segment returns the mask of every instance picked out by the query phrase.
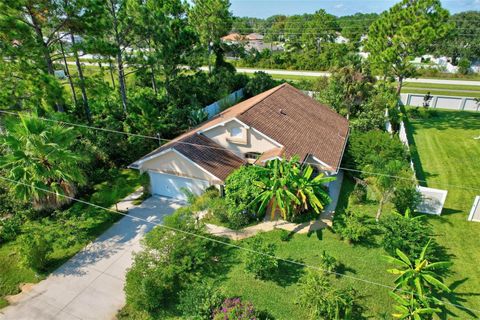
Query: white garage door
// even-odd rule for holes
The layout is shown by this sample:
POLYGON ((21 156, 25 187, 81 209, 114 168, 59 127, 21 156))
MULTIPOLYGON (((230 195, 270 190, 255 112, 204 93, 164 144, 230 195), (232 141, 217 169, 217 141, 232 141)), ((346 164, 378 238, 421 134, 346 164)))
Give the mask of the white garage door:
POLYGON ((149 172, 151 186, 151 190, 152 194, 159 195, 182 200, 186 200, 186 196, 182 191, 183 188, 189 190, 195 194, 200 194, 210 185, 208 181, 182 177, 178 176, 160 173, 153 172, 149 172))

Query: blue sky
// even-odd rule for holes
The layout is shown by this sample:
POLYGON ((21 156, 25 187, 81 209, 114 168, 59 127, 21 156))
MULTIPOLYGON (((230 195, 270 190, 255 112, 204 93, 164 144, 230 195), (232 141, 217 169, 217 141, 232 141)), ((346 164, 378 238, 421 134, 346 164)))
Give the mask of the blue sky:
MULTIPOLYGON (((325 9, 327 12, 338 16, 349 15, 359 12, 366 13, 374 12, 379 13, 389 8, 395 3, 400 1, 390 0, 231 0, 231 9, 235 16, 244 16, 264 18, 276 14, 282 14, 289 15, 307 13, 312 13, 319 9, 325 9)), ((452 13, 470 10, 480 10, 480 0, 442 0, 442 5, 452 13)))

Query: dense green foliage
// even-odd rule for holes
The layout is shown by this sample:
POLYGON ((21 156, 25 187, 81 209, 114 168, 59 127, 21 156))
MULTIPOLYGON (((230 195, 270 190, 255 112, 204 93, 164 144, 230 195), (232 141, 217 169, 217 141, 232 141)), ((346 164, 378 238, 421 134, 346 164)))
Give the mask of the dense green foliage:
POLYGON ((252 78, 250 78, 245 87, 245 93, 247 97, 252 97, 270 89, 274 87, 276 83, 270 75, 264 72, 255 72, 252 78))
MULTIPOLYGON (((382 220, 381 225, 383 232, 383 237, 381 242, 383 247, 390 255, 394 255, 397 248, 406 254, 406 255, 415 259, 419 257, 423 248, 428 242, 433 233, 430 225, 420 216, 415 217, 408 211, 403 215, 397 213, 386 217, 382 220)), ((426 254, 430 259, 434 258, 431 250, 426 254)))
POLYGON ((229 216, 242 214, 247 216, 246 221, 251 221, 255 219, 259 219, 263 217, 258 211, 258 207, 252 202, 261 190, 254 182, 260 180, 263 172, 262 168, 255 166, 243 166, 231 173, 227 178, 225 182, 225 202, 228 207, 229 212, 229 216))
POLYGON ((165 218, 164 224, 170 228, 178 229, 184 232, 159 227, 148 233, 143 242, 144 250, 135 255, 133 264, 127 274, 125 289, 127 303, 135 309, 150 312, 160 312, 163 307, 175 302, 175 295, 189 284, 198 279, 198 274, 208 269, 214 245, 211 241, 198 237, 193 237, 183 232, 203 234, 202 225, 196 223, 191 213, 181 210, 170 216, 165 218))
POLYGON ((245 265, 245 270, 253 274, 260 279, 267 279, 272 277, 276 273, 278 266, 278 260, 274 258, 276 250, 276 246, 271 243, 265 243, 262 238, 255 237, 247 242, 248 251, 245 251, 244 261, 245 265))
POLYGON ((309 270, 305 276, 300 281, 300 285, 297 298, 299 303, 306 308, 309 314, 309 319, 354 319, 353 315, 355 298, 355 291, 352 289, 338 289, 332 286, 331 282, 326 274, 320 271, 309 270))
POLYGON ((416 57, 425 54, 431 45, 446 36, 452 26, 447 23, 449 14, 447 10, 443 9, 439 0, 403 0, 392 7, 387 11, 381 14, 377 20, 370 26, 365 48, 370 53, 369 60, 377 72, 386 77, 390 77, 394 76, 398 78, 398 82, 397 93, 400 93, 404 78, 416 76, 416 68, 409 62, 416 57))
POLYGON ((341 238, 346 240, 350 243, 357 243, 361 241, 366 239, 372 232, 371 227, 369 224, 369 219, 366 215, 352 211, 348 211, 342 214, 336 214, 334 218, 333 224, 333 228, 335 232, 339 234, 341 238))
POLYGON ((184 290, 179 293, 179 308, 184 316, 188 317, 188 319, 197 320, 210 320, 214 310, 221 306, 225 298, 224 295, 218 287, 205 281, 199 281, 190 285, 184 290))

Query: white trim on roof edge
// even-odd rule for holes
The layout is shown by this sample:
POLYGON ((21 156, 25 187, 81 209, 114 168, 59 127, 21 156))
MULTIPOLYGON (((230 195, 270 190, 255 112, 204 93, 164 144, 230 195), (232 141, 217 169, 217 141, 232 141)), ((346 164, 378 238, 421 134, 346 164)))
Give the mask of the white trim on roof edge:
POLYGON ((200 134, 210 130, 220 126, 225 126, 225 124, 231 121, 235 121, 237 122, 247 129, 251 128, 250 127, 241 121, 234 117, 225 120, 221 122, 207 128, 200 130, 199 130, 195 133, 200 134))
POLYGON ((174 152, 188 161, 198 168, 204 172, 208 174, 219 181, 223 181, 223 180, 217 177, 207 170, 202 167, 186 156, 177 150, 173 148, 172 149, 173 153, 174 152))
MULTIPOLYGON (((321 165, 328 168, 333 169, 334 169, 333 167, 322 161, 316 157, 312 154, 309 155, 312 157, 313 161, 314 160, 320 164, 321 165)), ((338 172, 338 171, 339 170, 335 171, 338 172)))
POLYGON ((237 118, 236 117, 232 117, 222 122, 207 128, 200 130, 195 133, 200 134, 202 134, 212 129, 220 126, 224 126, 227 123, 231 121, 235 121, 237 122, 245 128, 250 129, 254 131, 262 136, 273 144, 280 148, 284 147, 284 146, 272 138, 251 126, 248 125, 237 118))
POLYGON ((174 150, 174 149, 170 147, 170 148, 164 150, 158 153, 153 154, 150 156, 146 158, 139 160, 138 160, 131 165, 135 165, 139 166, 145 162, 151 160, 168 152, 174 150))

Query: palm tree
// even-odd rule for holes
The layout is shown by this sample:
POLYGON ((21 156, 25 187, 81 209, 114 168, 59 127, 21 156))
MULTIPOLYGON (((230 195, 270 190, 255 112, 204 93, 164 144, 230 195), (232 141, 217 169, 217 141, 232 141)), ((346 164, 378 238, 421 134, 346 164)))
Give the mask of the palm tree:
POLYGON ((85 161, 85 157, 72 151, 72 147, 76 141, 77 134, 71 129, 60 125, 48 123, 39 119, 35 116, 23 115, 19 118, 8 118, 5 124, 5 131, 0 137, 0 145, 5 153, 0 160, 0 167, 8 178, 16 182, 11 183, 14 196, 25 202, 31 200, 35 209, 51 209, 56 208, 70 201, 63 196, 73 197, 76 192, 76 186, 86 184, 86 179, 81 166, 85 161))
POLYGON ((285 220, 303 211, 312 209, 318 214, 330 200, 324 183, 335 180, 335 177, 324 177, 322 173, 313 178, 313 168, 310 166, 301 166, 296 156, 288 160, 284 160, 275 159, 267 162, 265 166, 265 174, 263 180, 255 182, 262 190, 252 203, 259 204, 259 209, 262 213, 269 205, 271 208, 271 216, 273 220, 277 207, 285 220))
POLYGON ((442 281, 437 271, 448 269, 452 263, 447 261, 430 263, 425 257, 427 251, 431 241, 429 241, 424 247, 418 259, 413 261, 404 253, 398 249, 396 251, 398 258, 389 256, 387 258, 389 262, 398 265, 400 268, 389 269, 388 272, 399 276, 395 281, 395 287, 392 296, 399 304, 396 308, 400 313, 393 315, 402 319, 423 319, 423 315, 431 314, 439 310, 435 307, 443 304, 439 299, 434 296, 438 291, 452 292, 442 281), (394 293, 399 291, 401 295, 394 293))

